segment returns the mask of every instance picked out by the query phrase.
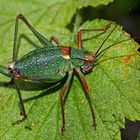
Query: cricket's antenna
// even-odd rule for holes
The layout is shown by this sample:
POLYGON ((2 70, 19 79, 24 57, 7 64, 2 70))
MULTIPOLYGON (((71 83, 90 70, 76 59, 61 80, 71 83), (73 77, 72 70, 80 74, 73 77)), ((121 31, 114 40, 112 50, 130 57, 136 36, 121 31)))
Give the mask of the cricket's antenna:
POLYGON ((96 55, 96 58, 100 56, 101 56, 101 53, 103 56, 103 52, 104 53, 110 48, 120 43, 131 40, 131 38, 123 40, 122 40, 114 43, 110 45, 104 49, 96 55))
MULTIPOLYGON (((107 41, 109 37, 118 25, 117 23, 115 26, 111 31, 102 43, 96 52, 95 55, 96 55, 96 58, 99 57, 102 53, 105 53, 108 49, 117 44, 131 39, 126 39, 126 40, 124 40, 117 42, 107 47, 107 48, 103 49, 102 51, 100 51, 104 44, 105 44, 105 42, 107 41), (99 51, 100 51, 100 52, 99 51)), ((128 14, 128 12, 130 12, 132 9, 136 4, 138 0, 135 0, 135 2, 131 5, 131 7, 128 8, 128 10, 123 14, 123 18, 125 16, 128 14)))
POLYGON ((98 49, 95 54, 96 58, 97 58, 98 55, 99 57, 98 53, 103 46, 104 44, 112 33, 118 25, 117 23, 115 26, 107 36, 98 49))
MULTIPOLYGON (((96 58, 99 57, 100 57, 110 48, 120 43, 131 40, 133 39, 129 38, 127 39, 125 39, 114 43, 105 48, 96 55, 96 58)), ((133 38, 135 41, 136 38, 137 37, 133 38)), ((99 59, 100 58, 98 58, 98 59, 99 59)))
MULTIPOLYGON (((98 64, 105 62, 103 61, 107 61, 113 59, 122 58, 126 56, 128 56, 128 54, 124 54, 126 55, 122 55, 113 57, 107 58, 98 62, 93 66, 95 66, 100 65, 98 64)), ((134 54, 129 54, 129 56, 139 55, 136 53, 134 54)))

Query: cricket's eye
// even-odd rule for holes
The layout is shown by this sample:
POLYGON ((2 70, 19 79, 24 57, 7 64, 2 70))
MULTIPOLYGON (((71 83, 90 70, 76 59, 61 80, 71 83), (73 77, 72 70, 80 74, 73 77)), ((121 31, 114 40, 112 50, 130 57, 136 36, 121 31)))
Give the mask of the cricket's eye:
POLYGON ((84 64, 81 68, 84 73, 88 72, 92 69, 93 65, 93 61, 86 60, 85 59, 84 64))

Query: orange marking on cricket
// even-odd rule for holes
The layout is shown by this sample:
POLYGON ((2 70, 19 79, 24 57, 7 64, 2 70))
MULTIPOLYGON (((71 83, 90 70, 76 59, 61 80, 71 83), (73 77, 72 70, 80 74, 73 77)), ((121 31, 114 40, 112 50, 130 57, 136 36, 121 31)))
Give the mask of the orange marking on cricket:
POLYGON ((15 77, 16 81, 18 79, 37 79, 35 78, 34 78, 31 76, 17 75, 15 77))
POLYGON ((70 59, 70 47, 68 46, 61 46, 61 50, 63 58, 68 59, 70 59))

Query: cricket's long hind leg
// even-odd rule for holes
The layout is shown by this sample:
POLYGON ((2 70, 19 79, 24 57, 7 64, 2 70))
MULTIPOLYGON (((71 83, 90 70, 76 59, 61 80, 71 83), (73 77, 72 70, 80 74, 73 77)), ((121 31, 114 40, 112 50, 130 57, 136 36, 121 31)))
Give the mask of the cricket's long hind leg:
POLYGON ((78 74, 83 87, 88 100, 91 111, 93 123, 93 127, 96 129, 96 121, 95 117, 94 110, 91 100, 91 98, 89 94, 89 91, 86 81, 85 81, 83 73, 79 70, 81 69, 76 69, 76 70, 78 74))
POLYGON ((17 44, 17 40, 18 32, 19 24, 19 20, 22 20, 25 25, 31 30, 29 31, 33 31, 32 32, 41 43, 41 44, 45 46, 50 47, 52 46, 52 43, 48 40, 42 35, 34 29, 28 21, 24 16, 25 15, 20 14, 16 17, 15 26, 14 38, 13 51, 13 60, 14 62, 17 58, 17 49, 18 51, 17 44))
POLYGON ((66 82, 63 87, 60 94, 61 110, 62 114, 62 125, 61 130, 62 136, 65 129, 65 121, 64 108, 64 97, 66 92, 68 91, 71 79, 72 79, 73 70, 71 71, 70 71, 67 79, 66 82))
POLYGON ((17 121, 13 123, 13 125, 18 124, 19 124, 24 121, 27 117, 24 105, 22 97, 19 86, 18 81, 14 79, 14 83, 15 83, 18 94, 20 106, 20 112, 21 110, 20 115, 20 116, 18 120, 17 121))

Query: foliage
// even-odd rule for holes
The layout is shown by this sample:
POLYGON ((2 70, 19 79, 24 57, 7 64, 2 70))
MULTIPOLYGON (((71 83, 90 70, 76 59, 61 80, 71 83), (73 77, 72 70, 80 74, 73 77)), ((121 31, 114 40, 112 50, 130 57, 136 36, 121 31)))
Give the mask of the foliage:
MULTIPOLYGON (((120 128, 124 128, 125 118, 132 120, 140 120, 140 84, 139 80, 140 72, 140 62, 139 55, 137 51, 138 45, 126 32, 122 31, 122 28, 118 25, 104 44, 102 50, 112 44, 119 42, 123 40, 127 40, 112 46, 112 47, 103 54, 96 63, 96 65, 91 73, 84 75, 90 89, 90 93, 95 110, 97 125, 97 130, 94 130, 92 126, 91 114, 88 103, 84 95, 81 85, 76 76, 75 76, 65 104, 66 130, 63 137, 60 132, 61 124, 61 114, 59 98, 60 89, 51 93, 44 89, 42 85, 38 85, 39 89, 43 90, 37 90, 34 83, 25 83, 21 81, 20 87, 21 86, 23 98, 26 99, 36 96, 44 92, 46 96, 29 101, 25 103, 28 119, 19 125, 12 126, 12 122, 15 122, 19 115, 18 96, 17 98, 16 90, 13 86, 9 87, 4 87, 2 83, 10 80, 10 79, 0 74, 0 113, 0 139, 4 140, 21 139, 39 140, 58 139, 85 139, 89 140, 94 138, 100 140, 106 139, 115 140, 120 139, 120 128)), ((13 34, 14 28, 14 23, 16 15, 20 13, 24 14, 32 25, 43 35, 48 38, 52 35, 55 35, 62 44, 77 47, 76 44, 75 33, 82 28, 92 29, 103 28, 109 23, 109 21, 101 20, 88 21, 79 27, 80 23, 74 23, 74 30, 71 32, 67 27, 76 13, 77 13, 77 9, 88 6, 97 6, 101 4, 109 4, 110 0, 101 1, 97 0, 93 1, 89 0, 84 1, 82 0, 74 1, 76 0, 54 0, 50 2, 49 0, 32 1, 20 0, 14 0, 9 2, 8 0, 1 0, 0 5, 0 58, 0 64, 5 65, 11 61, 12 55, 13 34)), ((95 53, 99 47, 114 27, 116 24, 112 23, 110 28, 105 33, 97 32, 89 32, 83 34, 83 47, 84 49, 95 53)), ((19 53, 19 57, 34 49, 30 43, 25 40, 22 40, 19 53)), ((20 33, 23 33, 27 36, 34 42, 40 45, 36 38, 34 36, 23 23, 20 23, 20 33)), ((76 21, 80 22, 80 19, 76 21)))

